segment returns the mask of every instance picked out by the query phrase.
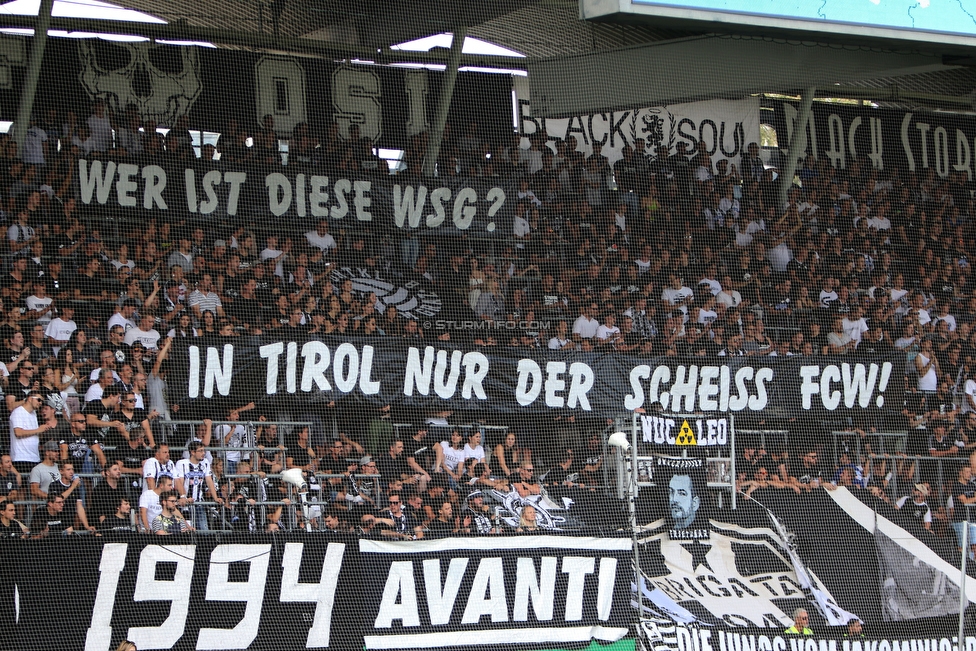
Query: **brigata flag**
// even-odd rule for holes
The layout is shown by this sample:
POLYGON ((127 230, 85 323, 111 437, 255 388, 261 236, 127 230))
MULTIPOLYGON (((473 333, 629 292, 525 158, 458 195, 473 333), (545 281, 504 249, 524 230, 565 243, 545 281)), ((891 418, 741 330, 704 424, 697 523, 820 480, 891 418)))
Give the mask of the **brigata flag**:
POLYGON ((615 641, 626 636, 632 616, 628 596, 633 575, 631 538, 608 538, 528 535, 517 537, 452 538, 397 542, 360 540, 363 574, 364 643, 366 649, 422 649, 490 645, 496 648, 527 645, 580 643, 592 640, 615 641))

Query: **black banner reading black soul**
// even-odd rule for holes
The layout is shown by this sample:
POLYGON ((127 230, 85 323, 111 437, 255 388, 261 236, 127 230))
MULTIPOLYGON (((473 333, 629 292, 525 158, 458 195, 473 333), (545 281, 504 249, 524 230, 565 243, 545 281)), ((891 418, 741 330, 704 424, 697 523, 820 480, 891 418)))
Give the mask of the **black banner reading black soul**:
POLYGON ((227 398, 230 402, 301 397, 305 400, 351 397, 379 405, 448 409, 458 412, 489 409, 496 413, 566 410, 608 417, 640 408, 686 413, 762 413, 768 417, 794 417, 799 413, 855 412, 876 413, 880 410, 900 410, 903 398, 903 356, 857 359, 798 357, 718 361, 680 360, 673 357, 647 358, 591 353, 560 354, 466 351, 430 346, 404 346, 403 340, 372 339, 368 342, 326 338, 304 342, 271 341, 204 346, 179 340, 172 356, 182 362, 171 384, 191 401, 227 398))
POLYGON ((311 648, 356 649, 369 648, 396 648, 478 646, 486 635, 496 644, 528 644, 538 648, 552 648, 568 641, 617 640, 629 632, 630 539, 543 536, 464 538, 396 544, 329 536, 184 537, 160 545, 157 537, 131 535, 106 541, 63 538, 37 543, 5 542, 0 608, 6 642, 0 648, 35 649, 64 648, 106 651, 128 638, 141 650, 292 649, 311 648))
POLYGON ((82 205, 137 212, 144 215, 172 213, 204 219, 263 218, 272 217, 285 221, 317 221, 323 219, 351 226, 391 228, 398 230, 421 230, 428 233, 467 233, 475 235, 509 237, 512 232, 515 190, 509 183, 493 184, 490 179, 458 178, 441 179, 429 187, 422 182, 402 182, 388 176, 360 177, 331 177, 324 173, 299 172, 292 168, 280 172, 265 167, 232 165, 201 161, 184 167, 79 159, 78 164, 78 191, 82 205))
MULTIPOLYGON (((893 168, 921 173, 931 169, 942 179, 954 172, 964 172, 971 181, 976 170, 976 121, 972 117, 949 113, 913 112, 890 109, 878 109, 814 102, 812 109, 812 119, 808 127, 809 137, 807 151, 819 159, 828 159, 835 168, 844 169, 858 158, 867 158, 873 167, 880 169, 893 168)), ((774 123, 781 146, 785 147, 793 133, 798 116, 798 105, 787 102, 774 102, 774 123)))

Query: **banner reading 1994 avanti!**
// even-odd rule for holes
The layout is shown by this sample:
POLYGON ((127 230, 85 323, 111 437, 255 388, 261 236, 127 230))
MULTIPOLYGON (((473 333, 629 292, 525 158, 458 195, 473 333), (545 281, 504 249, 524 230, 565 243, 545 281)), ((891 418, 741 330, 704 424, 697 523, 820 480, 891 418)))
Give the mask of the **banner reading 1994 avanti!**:
POLYGON ((697 358, 644 358, 615 354, 567 354, 521 351, 454 350, 444 346, 407 345, 402 339, 364 338, 349 340, 325 338, 311 341, 244 340, 208 345, 179 342, 171 354, 178 362, 171 385, 192 401, 225 398, 232 402, 300 397, 304 402, 350 398, 375 404, 468 411, 489 409, 496 413, 562 410, 605 417, 640 408, 681 413, 756 413, 779 417, 829 412, 899 410, 902 403, 904 356, 879 357, 697 358))

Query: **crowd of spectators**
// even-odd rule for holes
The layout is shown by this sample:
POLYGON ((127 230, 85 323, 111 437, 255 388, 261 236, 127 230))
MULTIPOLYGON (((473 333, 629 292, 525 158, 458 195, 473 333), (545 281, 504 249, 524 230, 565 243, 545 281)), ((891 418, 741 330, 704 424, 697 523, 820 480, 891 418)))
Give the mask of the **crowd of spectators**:
MULTIPOLYGON (((976 354, 976 289, 971 269, 974 207, 971 182, 963 171, 940 178, 931 167, 912 172, 856 160, 839 169, 808 155, 781 203, 780 179, 751 142, 736 162, 712 158, 704 143, 671 149, 637 140, 612 162, 595 143, 588 156, 575 138, 557 139, 541 133, 494 143, 471 122, 447 130, 438 160, 438 174, 509 178, 515 186, 513 231, 494 241, 336 228, 329 220, 287 223, 265 219, 207 222, 178 216, 105 222, 105 207, 94 210, 78 205, 77 158, 180 162, 196 157, 215 165, 295 166, 343 174, 384 174, 388 168, 354 126, 344 137, 334 125, 321 135, 300 124, 285 140, 269 115, 253 134, 231 123, 218 141, 195 149, 189 121, 183 117, 162 136, 131 108, 115 116, 97 99, 87 120, 51 108, 32 120, 22 147, 0 136, 0 221, 6 229, 0 285, 0 371, 12 432, 0 476, 25 475, 6 482, 5 496, 45 502, 34 516, 50 524, 67 508, 62 524, 90 530, 136 511, 148 493, 166 506, 175 494, 179 514, 197 498, 225 507, 285 493, 273 475, 290 467, 341 475, 315 522, 345 521, 357 528, 390 519, 347 499, 370 496, 356 476, 371 467, 365 458, 386 455, 387 442, 351 433, 336 441, 313 428, 277 453, 237 451, 210 457, 206 447, 248 447, 244 428, 234 424, 253 402, 192 433, 184 462, 143 482, 145 467, 166 467, 166 443, 183 448, 186 437, 158 424, 176 419, 179 405, 166 383, 168 346, 177 338, 271 337, 292 340, 321 336, 433 339, 457 347, 536 349, 549 356, 576 350, 647 356, 801 356, 853 358, 889 354, 905 355, 907 397, 902 420, 884 428, 910 432, 907 453, 964 458, 976 444, 976 380, 969 377, 976 354), (427 328, 341 273, 342 268, 363 269, 412 283, 441 305, 434 325, 427 328), (333 442, 344 447, 334 464, 324 465, 333 442), (97 483, 78 481, 72 473, 104 475, 97 483), (342 505, 358 517, 336 515, 342 505), (206 478, 230 474, 227 484, 206 478)), ((458 469, 450 444, 443 459, 432 458, 371 506, 388 512, 387 496, 426 499, 427 516, 436 515, 443 494, 469 504, 459 487, 474 480, 518 483, 521 461, 458 469)), ((849 422, 846 427, 864 442, 820 477, 825 485, 876 481, 913 468, 907 486, 924 485, 940 500, 951 497, 956 468, 869 458, 877 423, 849 422)), ((738 477, 745 492, 769 488, 806 490, 787 466, 763 464, 738 477)), ((797 462, 830 452, 822 440, 798 425, 789 437, 789 452, 797 462)), ((427 152, 427 134, 411 137, 396 175, 418 176, 427 152)), ((565 460, 565 450, 590 438, 584 431, 572 446, 532 440, 550 470, 565 460)), ((159 531, 205 527, 214 514, 190 508, 188 521, 166 520, 159 531)), ((271 505, 255 525, 254 514, 233 515, 263 529, 279 526, 283 504, 271 505)), ((145 530, 157 528, 140 513, 134 517, 145 530)))

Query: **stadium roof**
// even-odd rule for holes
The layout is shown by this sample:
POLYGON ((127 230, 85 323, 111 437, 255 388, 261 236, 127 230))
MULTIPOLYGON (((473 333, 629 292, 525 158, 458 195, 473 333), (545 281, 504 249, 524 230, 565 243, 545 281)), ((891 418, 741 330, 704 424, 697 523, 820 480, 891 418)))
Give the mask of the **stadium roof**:
MULTIPOLYGON (((114 4, 146 14, 165 22, 127 22, 133 18, 83 18, 71 18, 56 10, 50 29, 137 35, 162 41, 207 42, 219 47, 249 49, 342 59, 359 59, 383 63, 409 61, 436 63, 447 59, 447 48, 435 48, 426 53, 397 50, 398 44, 463 28, 468 35, 526 55, 526 63, 594 56, 624 48, 661 47, 711 35, 733 33, 736 27, 704 22, 614 19, 600 22, 581 19, 578 0, 270 0, 127 0, 114 4)), ((867 77, 838 76, 837 95, 905 106, 973 110, 970 98, 976 85, 975 58, 965 47, 915 44, 911 51, 932 57, 933 65, 884 73, 883 67, 867 77)), ((506 68, 515 67, 510 57, 487 54, 465 54, 461 65, 506 68)), ((11 3, 0 6, 0 27, 30 28, 35 17, 3 13, 11 3)), ((803 88, 779 86, 764 91, 796 94, 803 88)), ((719 96, 746 94, 755 84, 725 91, 719 96)), ((779 42, 801 34, 777 33, 779 42)), ((829 84, 818 84, 822 95, 830 95, 829 84)), ((715 40, 704 38, 701 47, 714 47, 715 40)), ((709 89, 703 86, 694 96, 707 97, 709 89)), ((748 38, 759 39, 754 32, 748 38)))

